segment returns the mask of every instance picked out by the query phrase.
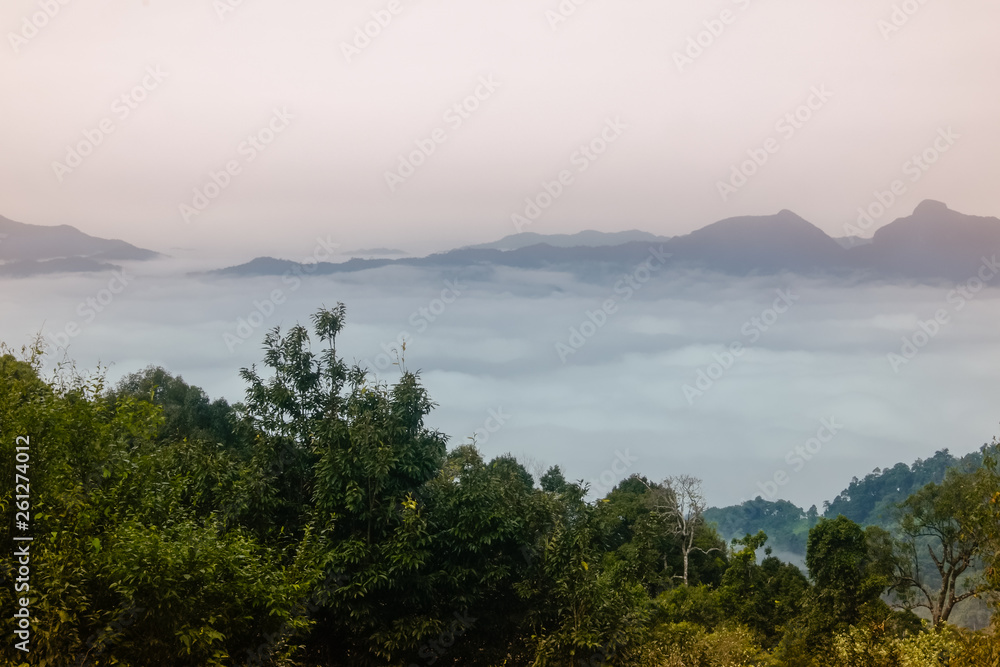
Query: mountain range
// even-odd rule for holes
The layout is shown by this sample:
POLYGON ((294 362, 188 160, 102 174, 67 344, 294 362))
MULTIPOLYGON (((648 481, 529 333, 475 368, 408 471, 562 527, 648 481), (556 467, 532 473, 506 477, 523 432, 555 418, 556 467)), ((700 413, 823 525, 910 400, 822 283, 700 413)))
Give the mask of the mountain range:
MULTIPOLYGON (((854 237, 834 238, 793 212, 785 209, 773 215, 730 217, 682 236, 668 237, 637 230, 609 233, 589 230, 574 234, 544 235, 530 232, 511 235, 495 242, 464 247, 423 257, 353 258, 340 263, 318 263, 315 274, 354 272, 394 265, 450 269, 510 267, 526 269, 568 271, 584 278, 597 278, 645 262, 651 247, 669 255, 673 268, 711 271, 734 275, 770 275, 788 272, 816 276, 851 276, 880 280, 971 280, 1000 250, 1000 218, 963 215, 934 200, 924 200, 913 212, 878 229, 871 240, 854 237)), ((42 273, 96 271, 113 267, 107 261, 152 259, 158 254, 121 241, 96 238, 67 225, 44 227, 19 223, 0 217, 0 275, 30 275, 42 273)), ((208 275, 243 276, 280 275, 301 269, 295 261, 260 256, 244 264, 211 271, 208 275)))
MULTIPOLYGON (((909 216, 899 218, 879 229, 870 240, 853 237, 835 239, 793 212, 785 209, 773 215, 727 218, 683 236, 664 237, 638 231, 611 234, 589 231, 574 235, 514 234, 494 243, 466 247, 418 258, 384 259, 353 259, 340 263, 320 263, 314 273, 329 274, 358 271, 392 265, 442 268, 487 267, 558 270, 593 276, 645 262, 651 246, 670 254, 674 268, 705 270, 734 275, 772 275, 786 272, 818 276, 856 276, 869 279, 935 281, 972 279, 1000 248, 1000 218, 971 216, 951 210, 941 202, 926 199, 909 216)), ((212 274, 233 276, 280 275, 299 268, 293 261, 262 257, 237 266, 216 270, 212 274)))

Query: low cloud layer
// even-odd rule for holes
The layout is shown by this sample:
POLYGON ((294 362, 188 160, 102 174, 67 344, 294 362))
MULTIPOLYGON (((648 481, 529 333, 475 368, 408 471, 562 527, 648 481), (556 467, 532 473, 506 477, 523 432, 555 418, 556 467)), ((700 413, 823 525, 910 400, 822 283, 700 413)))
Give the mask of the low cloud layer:
POLYGON ((83 368, 111 362, 111 379, 149 364, 162 365, 214 395, 240 401, 243 389, 237 370, 261 360, 261 341, 268 328, 303 322, 321 305, 348 304, 348 325, 337 348, 348 360, 365 363, 388 382, 399 374, 392 349, 406 339, 405 367, 419 371, 438 407, 429 419, 458 445, 474 435, 488 457, 510 451, 528 462, 535 472, 558 463, 570 478, 590 480, 599 493, 634 471, 655 478, 684 472, 703 477, 710 502, 720 505, 770 493, 805 506, 833 498, 856 475, 949 448, 955 453, 969 452, 998 433, 1000 353, 994 345, 1000 293, 988 288, 958 300, 949 286, 829 283, 789 276, 752 279, 655 271, 647 279, 626 273, 606 282, 582 282, 565 274, 507 269, 441 272, 395 267, 333 277, 281 276, 246 279, 180 277, 163 262, 126 267, 125 284, 113 275, 4 281, 0 339, 15 346, 42 330, 51 342, 69 343, 69 354, 83 368))

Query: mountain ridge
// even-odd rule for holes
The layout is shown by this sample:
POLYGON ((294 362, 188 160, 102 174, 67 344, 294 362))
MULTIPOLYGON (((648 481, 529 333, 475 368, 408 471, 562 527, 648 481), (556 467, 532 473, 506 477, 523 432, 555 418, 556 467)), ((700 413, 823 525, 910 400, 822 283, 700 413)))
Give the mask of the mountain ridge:
MULTIPOLYGON (((878 230, 871 241, 864 239, 843 243, 786 208, 773 215, 728 217, 682 236, 662 237, 635 230, 623 234, 648 234, 645 241, 634 240, 614 245, 565 245, 575 239, 621 239, 620 233, 582 232, 576 235, 556 235, 560 246, 545 242, 519 245, 545 236, 528 232, 506 237, 495 243, 463 247, 422 257, 369 260, 352 259, 344 263, 319 263, 313 273, 326 274, 357 271, 393 265, 444 268, 469 267, 503 267, 568 271, 593 275, 645 261, 651 243, 662 247, 675 268, 701 269, 732 275, 774 275, 782 273, 838 277, 860 275, 875 279, 905 279, 923 281, 974 279, 985 260, 993 253, 1000 253, 1000 218, 971 216, 954 211, 939 201, 924 200, 910 216, 898 218, 878 230), (498 249, 505 244, 513 247, 508 250, 498 249)), ((275 275, 296 269, 297 262, 258 257, 250 262, 211 271, 209 275, 275 275)))
POLYGON ((52 273, 100 271, 109 268, 117 268, 108 261, 143 261, 161 257, 159 253, 138 247, 119 239, 104 239, 87 234, 70 225, 45 226, 22 223, 0 216, 0 274, 19 277, 52 273))

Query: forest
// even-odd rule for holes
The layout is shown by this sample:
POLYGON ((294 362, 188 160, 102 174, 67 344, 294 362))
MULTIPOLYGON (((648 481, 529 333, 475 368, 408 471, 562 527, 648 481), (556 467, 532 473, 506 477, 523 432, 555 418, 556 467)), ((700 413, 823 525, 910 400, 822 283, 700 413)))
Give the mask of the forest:
POLYGON ((876 471, 851 485, 821 510, 758 498, 733 508, 709 508, 699 480, 679 470, 662 480, 631 474, 600 499, 553 465, 537 481, 513 455, 486 459, 473 441, 457 445, 429 425, 435 403, 401 356, 391 381, 345 363, 336 345, 347 311, 340 305, 317 310, 310 323, 267 333, 259 365, 240 370, 246 399, 232 405, 155 366, 133 373, 111 386, 104 368, 79 371, 68 358, 46 373, 42 338, 20 348, 0 347, 0 455, 2 534, 3 665, 150 667, 260 665, 424 667, 429 665, 546 666, 1000 667, 1000 636, 995 615, 974 630, 957 621, 964 606, 976 603, 991 611, 1000 598, 1000 448, 995 442, 959 459, 944 450, 928 460, 876 471))

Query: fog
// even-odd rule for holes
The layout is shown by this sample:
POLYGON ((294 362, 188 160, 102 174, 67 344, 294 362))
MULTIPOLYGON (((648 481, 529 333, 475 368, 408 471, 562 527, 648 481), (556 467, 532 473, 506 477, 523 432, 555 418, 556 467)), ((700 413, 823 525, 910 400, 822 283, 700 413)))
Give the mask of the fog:
POLYGON ((832 499, 855 475, 929 456, 942 447, 963 455, 1000 433, 999 351, 994 342, 1000 300, 995 289, 949 298, 953 285, 903 285, 822 281, 789 275, 752 279, 661 270, 631 274, 633 290, 623 276, 588 283, 564 273, 482 268, 445 272, 396 266, 335 276, 224 278, 187 274, 207 263, 195 256, 128 265, 111 295, 112 273, 5 280, 0 295, 0 340, 17 347, 41 330, 51 345, 48 368, 62 357, 61 343, 81 370, 105 363, 110 381, 150 364, 161 365, 215 396, 241 401, 244 388, 237 371, 262 360, 261 343, 267 329, 305 323, 318 307, 346 303, 348 321, 337 347, 342 356, 370 367, 380 380, 395 381, 400 371, 389 358, 405 339, 404 366, 419 373, 437 407, 427 423, 449 435, 452 448, 474 436, 487 458, 510 451, 537 475, 550 465, 560 465, 568 478, 588 480, 597 496, 633 472, 656 478, 685 472, 703 478, 709 503, 722 506, 760 495, 784 498, 804 507, 832 499))

